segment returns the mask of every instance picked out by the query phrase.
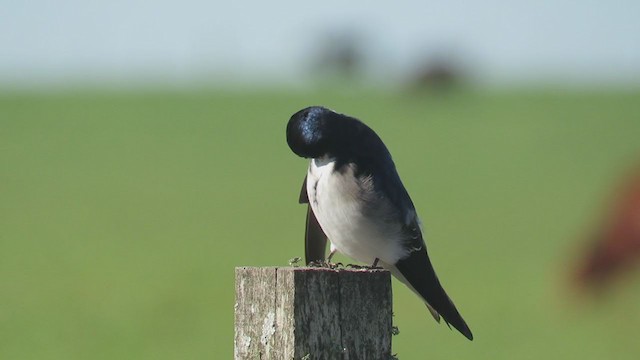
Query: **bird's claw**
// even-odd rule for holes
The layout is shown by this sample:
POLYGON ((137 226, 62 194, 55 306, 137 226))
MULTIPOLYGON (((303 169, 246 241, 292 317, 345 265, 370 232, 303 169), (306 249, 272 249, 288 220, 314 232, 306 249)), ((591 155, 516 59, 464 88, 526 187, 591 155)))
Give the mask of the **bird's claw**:
POLYGON ((344 267, 360 270, 381 270, 385 268, 376 265, 372 265, 370 266, 366 265, 348 264, 344 267))
POLYGON ((337 269, 344 266, 343 264, 339 262, 337 263, 333 263, 322 260, 323 261, 313 261, 308 264, 309 267, 315 267, 333 269, 337 269))

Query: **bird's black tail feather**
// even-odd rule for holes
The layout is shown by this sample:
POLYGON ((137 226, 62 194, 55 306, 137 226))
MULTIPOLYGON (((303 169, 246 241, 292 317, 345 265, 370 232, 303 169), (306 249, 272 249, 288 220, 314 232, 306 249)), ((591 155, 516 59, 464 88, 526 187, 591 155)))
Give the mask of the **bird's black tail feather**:
POLYGON ((430 306, 439 313, 448 325, 450 324, 470 340, 473 340, 473 335, 470 329, 441 285, 435 273, 426 251, 419 250, 411 253, 408 257, 397 262, 395 266, 405 278, 409 284, 413 287, 430 306))

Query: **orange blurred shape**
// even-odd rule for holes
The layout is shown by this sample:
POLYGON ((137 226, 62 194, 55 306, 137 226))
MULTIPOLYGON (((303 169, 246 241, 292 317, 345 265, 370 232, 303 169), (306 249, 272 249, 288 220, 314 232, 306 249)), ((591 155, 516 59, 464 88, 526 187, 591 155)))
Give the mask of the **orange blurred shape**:
POLYGON ((611 283, 625 273, 631 270, 640 263, 640 168, 636 168, 623 182, 614 196, 613 202, 605 216, 605 221, 596 234, 584 257, 580 260, 575 277, 579 285, 599 289, 606 285, 611 283))

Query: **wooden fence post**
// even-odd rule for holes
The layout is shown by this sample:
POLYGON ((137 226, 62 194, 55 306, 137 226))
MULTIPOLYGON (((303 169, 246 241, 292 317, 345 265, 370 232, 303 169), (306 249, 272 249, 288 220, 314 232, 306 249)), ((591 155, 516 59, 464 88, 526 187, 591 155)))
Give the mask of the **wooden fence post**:
POLYGON ((235 282, 236 290, 234 356, 235 360, 300 359, 310 360, 317 359, 391 359, 392 318, 392 296, 390 274, 385 270, 363 270, 298 267, 238 267, 235 271, 235 282))

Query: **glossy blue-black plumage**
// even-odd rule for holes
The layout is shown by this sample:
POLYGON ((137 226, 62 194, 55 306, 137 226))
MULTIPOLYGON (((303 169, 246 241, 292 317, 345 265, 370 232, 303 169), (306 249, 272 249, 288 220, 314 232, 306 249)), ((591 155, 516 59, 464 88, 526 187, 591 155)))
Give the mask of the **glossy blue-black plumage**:
POLYGON ((378 135, 369 127, 358 119, 341 114, 320 106, 313 106, 301 110, 292 116, 287 126, 287 141, 292 151, 301 157, 312 158, 327 156, 336 159, 335 171, 340 171, 346 164, 355 164, 356 176, 371 175, 375 188, 385 195, 401 212, 402 217, 406 216, 407 211, 414 211, 414 206, 396 171, 395 166, 389 151, 378 135))
MULTIPOLYGON (((337 113, 323 107, 315 106, 301 110, 293 115, 289 121, 286 133, 288 145, 295 154, 307 158, 317 158, 326 157, 335 160, 334 171, 342 172, 348 166, 355 170, 355 181, 361 181, 365 178, 372 180, 375 194, 378 198, 388 200, 395 209, 395 219, 384 219, 402 224, 406 238, 404 246, 410 249, 422 249, 411 252, 406 258, 399 260, 395 266, 419 294, 449 323, 471 340, 473 335, 438 280, 428 255, 415 213, 415 208, 397 172, 389 151, 377 134, 369 127, 357 119, 337 113)), ((324 247, 327 239, 309 207, 308 212, 306 238, 307 262, 324 259, 324 247)), ((303 184, 300 198, 301 202, 308 202, 306 195, 306 186, 303 184)))

